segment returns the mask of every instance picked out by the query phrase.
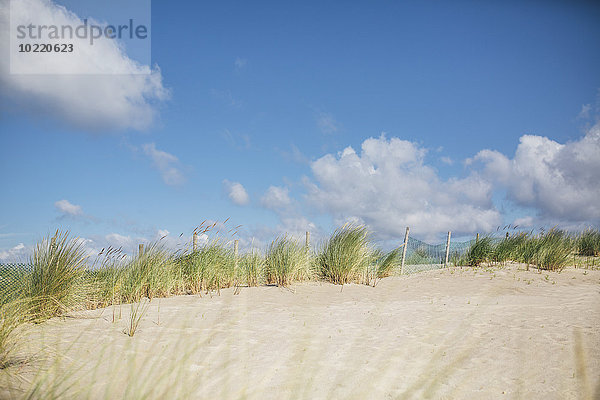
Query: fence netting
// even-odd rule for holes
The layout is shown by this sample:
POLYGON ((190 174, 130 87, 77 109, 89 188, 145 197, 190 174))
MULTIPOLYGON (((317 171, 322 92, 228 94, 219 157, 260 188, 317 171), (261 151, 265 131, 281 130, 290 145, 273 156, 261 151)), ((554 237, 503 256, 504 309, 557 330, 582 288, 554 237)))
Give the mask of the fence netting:
MULTIPOLYGON (((408 274, 443 268, 445 264, 446 247, 446 243, 433 244, 429 244, 423 241, 410 237, 407 242, 406 255, 403 273, 408 274)), ((455 242, 450 241, 448 263, 455 264, 468 250, 473 241, 455 242)))
POLYGON ((11 300, 19 296, 18 291, 24 287, 24 283, 27 278, 26 275, 31 270, 30 266, 24 263, 2 263, 0 266, 0 304, 11 300))

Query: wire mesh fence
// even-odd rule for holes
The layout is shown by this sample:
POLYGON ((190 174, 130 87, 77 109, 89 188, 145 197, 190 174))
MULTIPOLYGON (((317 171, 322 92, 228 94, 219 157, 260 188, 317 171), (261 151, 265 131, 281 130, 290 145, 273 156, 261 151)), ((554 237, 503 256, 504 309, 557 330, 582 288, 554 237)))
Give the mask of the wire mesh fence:
MULTIPOLYGON (((443 268, 446 264, 446 243, 430 244, 412 237, 408 237, 406 244, 406 254, 404 263, 403 274, 409 274, 443 268)), ((473 241, 454 242, 450 241, 448 252, 448 260, 449 264, 456 264, 458 260, 466 254, 473 241)))
POLYGON ((0 303, 9 301, 19 296, 21 291, 25 286, 27 278, 27 274, 31 271, 31 267, 27 264, 23 263, 2 263, 0 266, 0 303))

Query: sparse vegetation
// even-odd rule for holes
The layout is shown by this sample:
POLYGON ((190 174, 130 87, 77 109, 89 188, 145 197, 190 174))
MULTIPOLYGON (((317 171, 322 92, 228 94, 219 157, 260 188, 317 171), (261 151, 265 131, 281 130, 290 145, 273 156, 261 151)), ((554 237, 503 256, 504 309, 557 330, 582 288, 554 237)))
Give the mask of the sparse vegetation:
POLYGON ((132 303, 129 317, 128 321, 128 325, 123 332, 132 338, 134 336, 139 326, 141 320, 147 311, 151 302, 145 298, 136 303, 132 303))

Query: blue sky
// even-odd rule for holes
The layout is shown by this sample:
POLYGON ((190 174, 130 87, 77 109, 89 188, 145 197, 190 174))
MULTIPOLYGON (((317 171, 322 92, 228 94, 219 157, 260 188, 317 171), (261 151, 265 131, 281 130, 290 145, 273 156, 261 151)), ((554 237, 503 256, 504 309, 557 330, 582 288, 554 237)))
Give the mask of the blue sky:
MULTIPOLYGON (((205 219, 240 225, 241 242, 263 244, 282 233, 299 234, 309 229, 318 237, 347 221, 367 224, 377 238, 389 244, 400 240, 407 224, 418 238, 437 241, 450 229, 460 236, 495 230, 498 226, 517 222, 525 229, 557 225, 569 229, 600 225, 600 171, 599 89, 600 85, 600 8, 592 2, 489 1, 441 2, 426 1, 370 2, 152 2, 152 73, 141 78, 130 75, 11 76, 3 60, 1 75, 0 163, 3 192, 0 214, 0 262, 25 257, 34 241, 60 227, 84 238, 92 251, 111 243, 133 249, 136 243, 163 236, 186 238, 205 219)), ((57 3, 85 18, 74 2, 31 0, 52 16, 57 3)), ((7 0, 2 0, 2 30, 7 30, 7 0)), ((114 54, 95 54, 100 63, 114 54)))

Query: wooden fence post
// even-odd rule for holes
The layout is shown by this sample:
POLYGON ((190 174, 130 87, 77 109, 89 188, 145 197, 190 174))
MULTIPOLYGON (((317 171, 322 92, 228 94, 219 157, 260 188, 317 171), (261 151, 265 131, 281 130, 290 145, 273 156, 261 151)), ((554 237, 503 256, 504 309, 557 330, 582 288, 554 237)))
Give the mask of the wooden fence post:
POLYGON ((310 267, 310 262, 309 264, 310 258, 309 259, 310 254, 310 232, 308 231, 306 231, 305 246, 305 259, 307 271, 310 267))
POLYGON ((479 240, 479 233, 477 233, 476 236, 476 242, 480 241, 479 240))
POLYGON ((237 270, 238 266, 238 256, 239 240, 236 239, 234 242, 234 251, 235 267, 237 270))
POLYGON ((197 251, 198 243, 198 236, 197 232, 194 232, 193 237, 193 252, 195 252, 197 251))
POLYGON ((144 251, 144 244, 139 244, 139 256, 141 257, 143 255, 144 251))
POLYGON ((451 231, 448 232, 446 247, 445 256, 445 261, 444 266, 447 267, 448 263, 449 254, 450 246, 451 235, 451 231))
POLYGON ((405 237, 403 246, 403 250, 401 264, 401 275, 403 275, 405 262, 407 248, 407 244, 409 236, 409 227, 406 227, 405 237))

